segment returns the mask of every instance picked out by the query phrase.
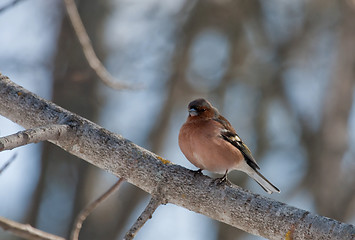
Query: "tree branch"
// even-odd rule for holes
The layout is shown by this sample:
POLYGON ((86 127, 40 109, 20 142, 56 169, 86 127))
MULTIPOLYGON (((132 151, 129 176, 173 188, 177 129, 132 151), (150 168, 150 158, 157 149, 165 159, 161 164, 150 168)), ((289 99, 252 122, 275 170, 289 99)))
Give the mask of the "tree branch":
POLYGON ((13 0, 13 1, 9 3, 4 6, 3 5, 0 9, 0 13, 4 11, 9 9, 22 1, 24 0, 13 0))
POLYGON ((99 204, 105 200, 114 192, 119 188, 124 181, 124 179, 120 178, 115 184, 102 195, 97 199, 85 207, 78 215, 75 220, 71 234, 71 239, 73 240, 77 240, 83 223, 87 217, 97 206, 99 204))
POLYGON ((35 228, 34 228, 28 224, 23 224, 1 217, 0 218, 0 227, 4 229, 5 231, 9 231, 11 232, 15 235, 26 239, 33 240, 65 240, 64 238, 44 232, 35 228))
POLYGON ((135 236, 137 233, 143 226, 147 221, 149 219, 153 216, 152 215, 155 211, 162 203, 160 199, 153 196, 152 196, 150 200, 150 201, 145 209, 130 229, 126 234, 124 238, 124 240, 132 240, 135 236))
POLYGON ((86 31, 76 6, 74 0, 64 0, 65 5, 68 15, 73 26, 75 32, 82 47, 84 55, 88 62, 91 68, 95 71, 97 75, 102 81, 106 85, 111 88, 119 90, 126 89, 136 89, 139 87, 133 87, 126 83, 122 82, 118 82, 107 70, 98 58, 94 50, 89 37, 86 31))
POLYGON ((215 185, 213 180, 207 176, 199 175, 195 176, 194 172, 178 165, 173 164, 151 152, 134 144, 128 140, 54 104, 39 97, 12 82, 6 77, 0 75, 0 114, 28 129, 40 126, 55 124, 68 124, 72 130, 68 132, 65 138, 61 138, 57 141, 49 140, 68 152, 81 158, 86 161, 119 177, 123 177, 129 182, 149 193, 158 195, 163 202, 175 204, 233 226, 255 235, 271 239, 283 239, 287 236, 292 235, 293 239, 352 239, 355 234, 355 226, 314 214, 259 195, 251 193, 236 186, 229 186, 225 184, 215 185))
POLYGON ((61 137, 65 137, 66 133, 71 129, 68 125, 52 124, 52 125, 37 127, 38 128, 29 129, 4 137, 0 137, 0 152, 6 150, 10 150, 14 148, 32 143, 37 143, 42 141, 51 140, 55 141, 60 139, 61 137))
POLYGON ((17 156, 17 153, 16 153, 1 167, 0 168, 0 174, 15 160, 17 156))

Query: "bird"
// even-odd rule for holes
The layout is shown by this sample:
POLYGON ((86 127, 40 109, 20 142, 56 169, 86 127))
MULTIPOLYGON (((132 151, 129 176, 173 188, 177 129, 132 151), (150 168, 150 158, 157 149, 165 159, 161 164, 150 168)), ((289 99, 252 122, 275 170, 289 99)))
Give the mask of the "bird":
POLYGON ((260 168, 252 155, 251 151, 238 135, 228 120, 220 114, 216 108, 212 106, 210 102, 203 98, 199 98, 188 103, 188 116, 186 121, 182 126, 179 132, 178 141, 179 146, 182 152, 191 163, 198 168, 197 172, 204 170, 217 173, 224 174, 222 178, 220 178, 221 182, 227 181, 227 175, 229 171, 236 170, 244 172, 252 178, 268 193, 280 193, 280 190, 275 186, 259 172, 260 168))

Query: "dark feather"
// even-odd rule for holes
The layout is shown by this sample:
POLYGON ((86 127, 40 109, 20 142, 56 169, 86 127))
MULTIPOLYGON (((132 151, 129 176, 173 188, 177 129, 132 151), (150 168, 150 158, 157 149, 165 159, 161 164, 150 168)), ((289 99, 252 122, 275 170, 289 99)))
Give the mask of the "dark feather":
POLYGON ((237 135, 238 134, 227 129, 225 129, 221 131, 221 136, 223 139, 227 141, 240 150, 244 157, 248 165, 254 169, 255 170, 260 169, 260 168, 253 157, 250 150, 249 149, 246 144, 244 144, 240 137, 237 135))
POLYGON ((225 140, 227 141, 240 150, 244 157, 248 165, 255 170, 260 169, 251 152, 247 145, 243 143, 242 139, 238 136, 235 130, 229 122, 228 120, 218 113, 218 111, 215 111, 215 118, 212 119, 220 123, 223 127, 222 131, 221 132, 221 137, 225 140))

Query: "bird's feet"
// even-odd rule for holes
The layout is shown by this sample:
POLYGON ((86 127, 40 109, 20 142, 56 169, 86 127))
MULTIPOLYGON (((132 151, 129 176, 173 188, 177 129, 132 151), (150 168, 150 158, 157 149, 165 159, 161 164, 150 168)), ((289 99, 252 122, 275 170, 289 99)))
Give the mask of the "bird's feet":
POLYGON ((193 171, 195 176, 197 175, 201 175, 203 170, 202 169, 198 169, 198 170, 193 171))
POLYGON ((232 184, 227 178, 227 170, 226 173, 221 178, 217 178, 213 180, 216 185, 220 185, 224 183, 229 186, 232 186, 232 184))
POLYGON ((224 183, 229 186, 232 186, 232 183, 225 177, 220 177, 222 178, 217 178, 213 180, 216 185, 222 185, 224 183))

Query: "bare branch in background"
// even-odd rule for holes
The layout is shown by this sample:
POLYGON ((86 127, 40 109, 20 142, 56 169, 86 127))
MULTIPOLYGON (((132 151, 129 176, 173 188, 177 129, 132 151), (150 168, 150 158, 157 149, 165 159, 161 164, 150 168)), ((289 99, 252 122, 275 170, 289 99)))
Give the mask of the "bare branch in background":
POLYGON ((0 174, 15 160, 17 156, 17 153, 16 153, 3 165, 0 169, 0 174))
POLYGON ((107 70, 98 58, 94 50, 89 37, 86 31, 79 14, 76 6, 74 0, 64 0, 65 6, 71 22, 81 45, 85 56, 90 66, 96 73, 105 85, 117 90, 128 89, 137 89, 141 86, 132 86, 124 82, 118 82, 107 70))
POLYGON ((125 180, 121 177, 115 184, 96 200, 85 207, 79 214, 76 218, 72 231, 71 236, 71 240, 77 240, 83 223, 88 216, 99 204, 105 200, 114 192, 118 189, 125 180))
POLYGON ((11 2, 4 6, 0 8, 0 13, 2 13, 4 11, 9 9, 10 8, 23 1, 24 0, 15 0, 11 2))
POLYGON ((155 211, 162 203, 160 199, 153 196, 152 196, 150 201, 145 209, 130 229, 126 234, 124 238, 124 240, 132 240, 147 221, 148 219, 152 218, 152 215, 155 211))
POLYGON ((3 137, 0 138, 0 152, 6 150, 10 150, 14 148, 18 147, 32 143, 37 143, 42 141, 51 140, 58 140, 66 135, 67 131, 71 128, 67 125, 57 124, 52 125, 44 126, 18 132, 18 133, 3 137))
POLYGON ((20 237, 23 238, 31 240, 65 240, 64 238, 51 234, 42 231, 38 229, 34 228, 28 224, 23 224, 1 217, 0 218, 0 227, 7 231, 11 232, 15 235, 20 237))

